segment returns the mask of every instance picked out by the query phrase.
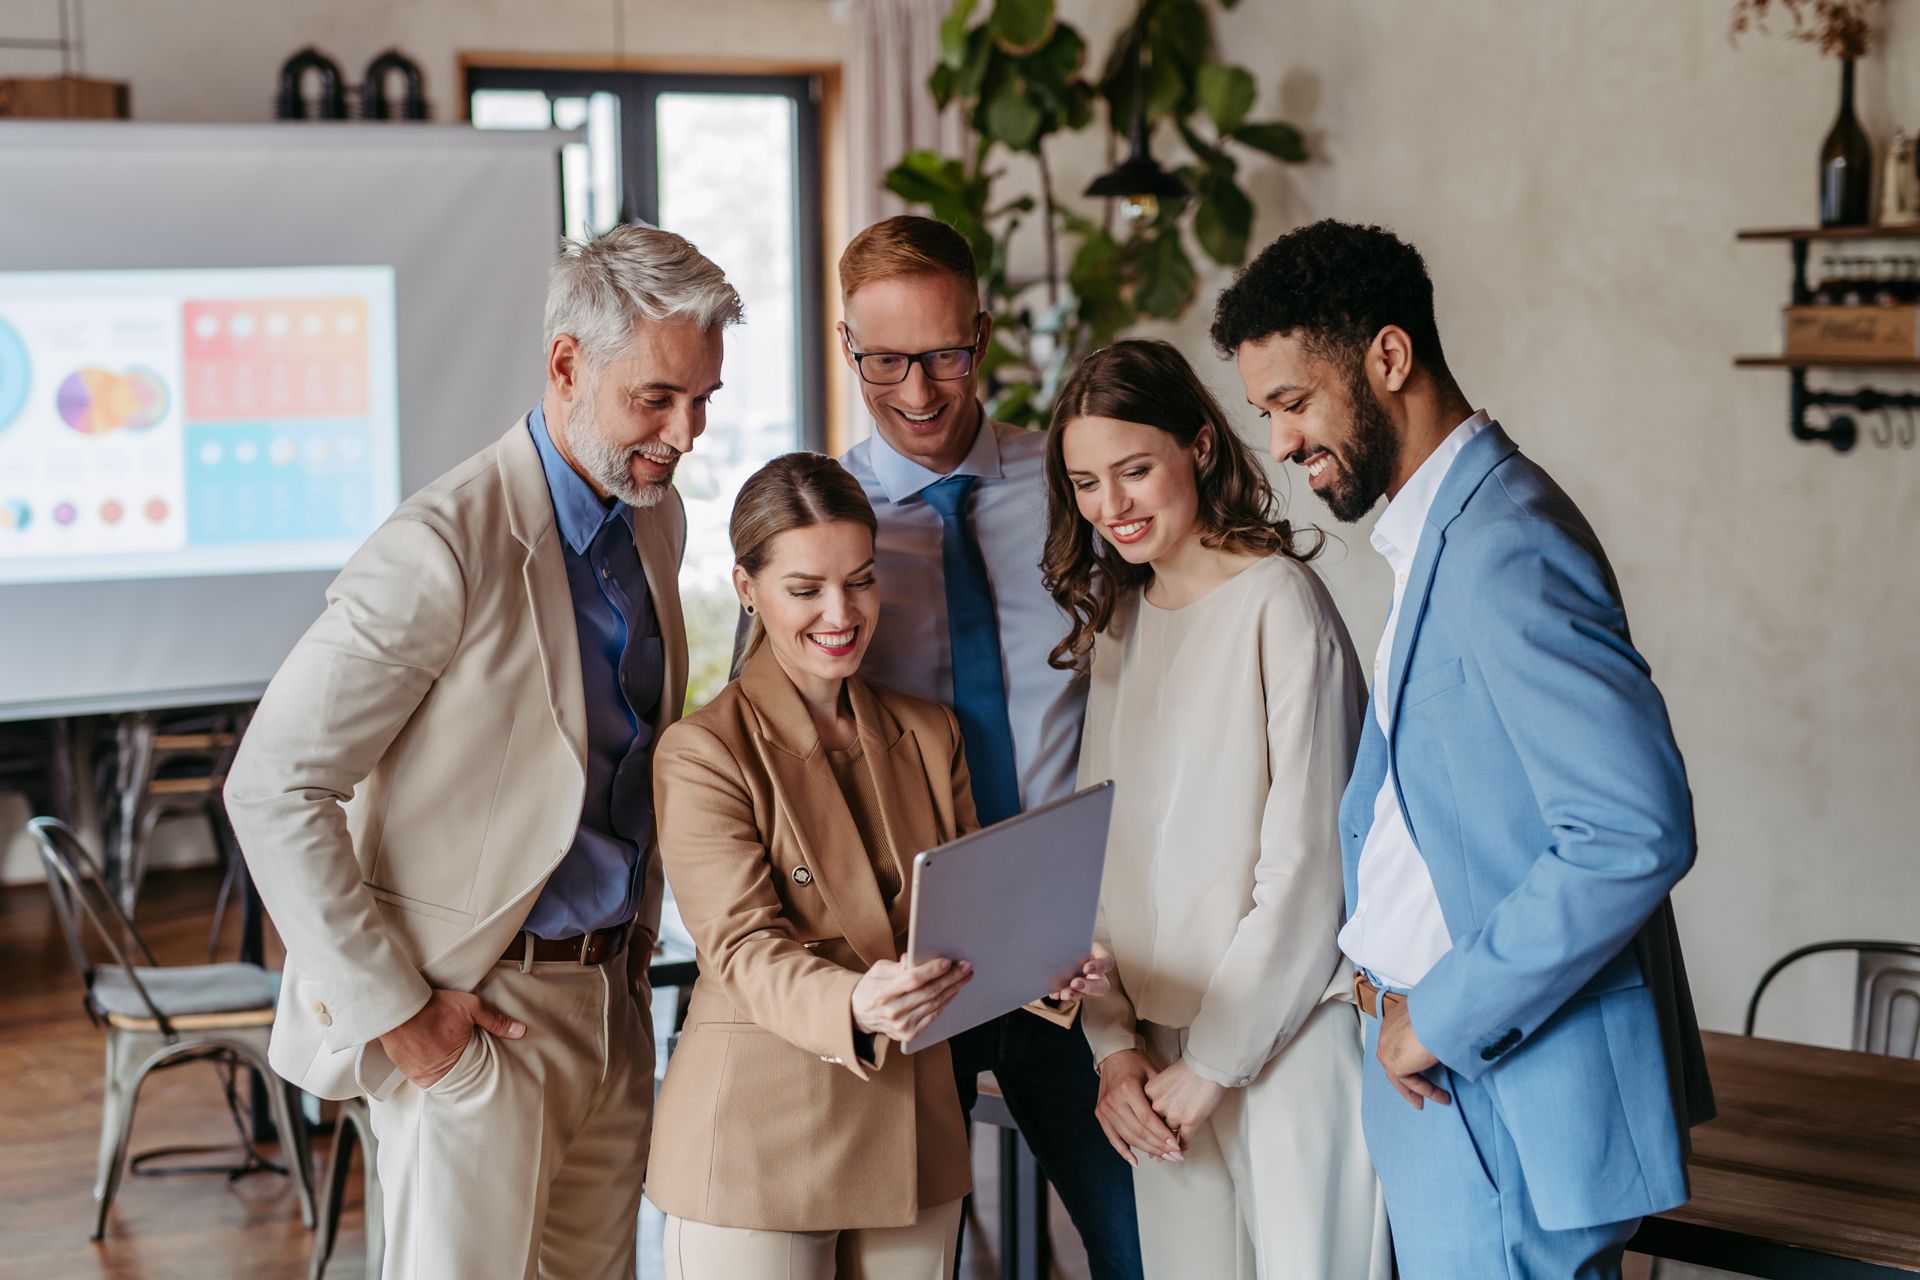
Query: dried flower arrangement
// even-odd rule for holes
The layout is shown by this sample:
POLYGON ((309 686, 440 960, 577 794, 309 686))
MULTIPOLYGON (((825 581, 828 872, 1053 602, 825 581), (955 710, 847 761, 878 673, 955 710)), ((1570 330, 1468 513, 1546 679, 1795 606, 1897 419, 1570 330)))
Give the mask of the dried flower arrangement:
POLYGON ((1765 21, 1771 9, 1784 9, 1793 20, 1792 39, 1816 45, 1823 55, 1856 60, 1868 53, 1872 32, 1872 13, 1883 0, 1734 0, 1730 36, 1736 37, 1750 30, 1766 31, 1765 21))

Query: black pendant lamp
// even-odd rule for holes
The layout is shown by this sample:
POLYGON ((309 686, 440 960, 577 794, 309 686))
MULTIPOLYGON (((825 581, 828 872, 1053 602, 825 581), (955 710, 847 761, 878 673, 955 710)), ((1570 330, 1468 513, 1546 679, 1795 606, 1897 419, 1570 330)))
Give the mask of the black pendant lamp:
POLYGON ((1145 39, 1144 26, 1145 0, 1137 8, 1133 38, 1136 82, 1135 113, 1129 131, 1129 155, 1117 167, 1095 178, 1084 191, 1088 197, 1121 199, 1122 214, 1131 224, 1144 225, 1157 219, 1161 199, 1180 200, 1189 195, 1189 187, 1179 176, 1163 168, 1151 155, 1146 108, 1144 65, 1145 39))

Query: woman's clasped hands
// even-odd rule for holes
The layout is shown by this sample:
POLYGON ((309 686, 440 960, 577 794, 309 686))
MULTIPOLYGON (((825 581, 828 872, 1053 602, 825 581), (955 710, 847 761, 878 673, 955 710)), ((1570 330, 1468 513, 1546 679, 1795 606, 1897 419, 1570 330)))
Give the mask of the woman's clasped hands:
POLYGON ((1164 1069, 1156 1069, 1151 1059, 1138 1048, 1113 1053, 1098 1065, 1100 1084, 1096 1116, 1111 1145, 1129 1165, 1138 1166, 1137 1152, 1155 1160, 1181 1162, 1190 1135, 1208 1120, 1225 1096, 1225 1087, 1195 1074, 1183 1059, 1164 1069))

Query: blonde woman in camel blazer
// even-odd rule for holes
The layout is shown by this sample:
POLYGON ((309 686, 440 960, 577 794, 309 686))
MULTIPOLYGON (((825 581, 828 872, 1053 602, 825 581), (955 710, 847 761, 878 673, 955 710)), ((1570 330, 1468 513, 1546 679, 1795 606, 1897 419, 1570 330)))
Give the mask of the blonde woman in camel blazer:
POLYGON ((943 1280, 951 1273, 962 1198, 970 1189, 969 1154, 947 1047, 906 1055, 897 1046, 944 1008, 971 971, 936 959, 911 970, 899 963, 908 923, 910 858, 977 827, 957 721, 947 708, 867 684, 854 675, 877 615, 871 509, 857 483, 831 459, 798 453, 772 462, 744 487, 732 517, 737 586, 756 632, 743 672, 710 704, 661 737, 655 775, 659 835, 667 876, 698 951, 700 974, 657 1107, 648 1195, 667 1215, 667 1274, 677 1280, 831 1279, 943 1280))

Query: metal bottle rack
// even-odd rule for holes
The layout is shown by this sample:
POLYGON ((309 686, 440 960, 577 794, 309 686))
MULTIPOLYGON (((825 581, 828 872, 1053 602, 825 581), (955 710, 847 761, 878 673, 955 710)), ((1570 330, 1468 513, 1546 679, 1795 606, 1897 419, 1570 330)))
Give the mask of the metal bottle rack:
MULTIPOLYGON (((1849 391, 1810 389, 1806 371, 1813 368, 1890 371, 1920 373, 1920 359, 1767 356, 1736 356, 1736 367, 1780 369, 1790 373, 1789 426, 1794 439, 1804 442, 1823 442, 1839 453, 1849 452, 1858 442, 1862 431, 1853 414, 1834 413, 1819 427, 1808 422, 1809 409, 1850 409, 1860 414, 1888 413, 1897 409, 1910 417, 1897 432, 1890 420, 1874 432, 1875 441, 1885 446, 1897 439, 1905 447, 1913 446, 1916 428, 1911 416, 1920 412, 1920 394, 1882 391, 1868 386, 1849 391)), ((1810 305, 1813 293, 1806 276, 1810 242, 1920 239, 1920 225, 1891 227, 1777 228, 1742 230, 1737 234, 1740 242, 1789 241, 1793 265, 1791 293, 1793 305, 1810 305)))

